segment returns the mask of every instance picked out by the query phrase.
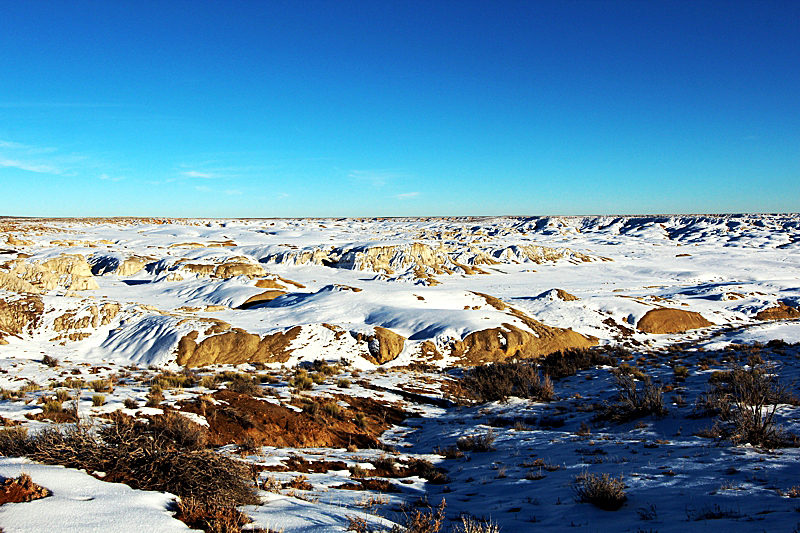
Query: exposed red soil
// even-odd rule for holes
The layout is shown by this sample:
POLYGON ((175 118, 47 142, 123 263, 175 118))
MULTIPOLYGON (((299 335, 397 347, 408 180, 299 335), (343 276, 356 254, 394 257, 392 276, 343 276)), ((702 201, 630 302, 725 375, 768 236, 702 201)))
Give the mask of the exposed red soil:
POLYGON ((392 425, 405 420, 406 414, 399 408, 370 399, 341 396, 338 398, 349 404, 350 408, 343 408, 339 416, 326 415, 322 410, 316 415, 297 411, 243 394, 221 389, 212 396, 218 405, 200 401, 181 403, 181 410, 204 415, 209 424, 208 444, 218 446, 232 443, 241 444, 248 442, 261 446, 298 447, 345 447, 352 445, 362 448, 377 448, 382 446, 377 437, 392 425), (360 427, 353 419, 359 411, 364 415, 365 427, 360 427))

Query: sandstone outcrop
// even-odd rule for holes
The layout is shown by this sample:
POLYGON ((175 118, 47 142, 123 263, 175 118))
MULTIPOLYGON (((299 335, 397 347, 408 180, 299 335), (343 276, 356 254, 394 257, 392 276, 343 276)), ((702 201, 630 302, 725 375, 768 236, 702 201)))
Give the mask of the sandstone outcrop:
POLYGON ((240 364, 248 362, 281 363, 288 361, 292 351, 289 347, 291 341, 297 337, 301 330, 301 326, 296 326, 285 332, 279 332, 261 337, 239 328, 233 328, 229 331, 221 334, 207 337, 200 342, 196 342, 199 335, 197 331, 191 332, 180 339, 177 349, 177 363, 187 367, 196 367, 214 364, 240 364))
POLYGON ((650 309, 638 322, 636 328, 646 333, 659 334, 681 333, 689 330, 712 326, 713 324, 704 318, 700 313, 678 309, 670 308, 650 309))

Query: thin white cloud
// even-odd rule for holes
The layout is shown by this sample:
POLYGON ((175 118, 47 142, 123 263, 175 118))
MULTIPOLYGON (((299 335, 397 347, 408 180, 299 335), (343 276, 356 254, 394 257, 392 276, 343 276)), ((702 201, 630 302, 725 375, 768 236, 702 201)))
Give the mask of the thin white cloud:
POLYGON ((108 175, 104 173, 99 176, 100 180, 116 182, 121 181, 125 179, 125 177, 119 176, 108 176, 108 175))
POLYGON ((181 174, 186 177, 192 178, 213 179, 217 177, 214 174, 202 172, 194 171, 185 171, 181 174))
POLYGON ((39 173, 54 174, 60 174, 61 172, 56 168, 50 165, 44 164, 34 163, 10 159, 0 158, 0 166, 4 167, 15 168, 22 170, 39 173))
POLYGON ((195 190, 199 191, 200 192, 214 192, 212 191, 214 190, 207 186, 195 186, 195 190))
POLYGON ((239 190, 233 189, 223 191, 228 195, 240 195, 243 193, 239 190))
POLYGON ((419 197, 420 196, 420 192, 411 192, 401 193, 394 196, 397 199, 401 200, 405 200, 419 197))
POLYGON ((401 173, 388 171, 376 170, 352 170, 348 172, 348 178, 349 178, 370 183, 374 187, 382 187, 392 180, 405 178, 401 173))

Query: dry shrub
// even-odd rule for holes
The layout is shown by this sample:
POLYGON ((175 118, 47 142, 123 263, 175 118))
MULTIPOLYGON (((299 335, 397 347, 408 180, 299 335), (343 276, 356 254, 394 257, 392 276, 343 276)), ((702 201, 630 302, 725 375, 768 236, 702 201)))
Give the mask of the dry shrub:
POLYGON ((101 406, 105 404, 105 396, 101 394, 94 394, 92 397, 92 405, 97 407, 101 406))
POLYGON ((550 354, 543 358, 541 362, 541 369, 543 373, 555 379, 558 379, 574 375, 579 371, 588 369, 594 366, 616 366, 616 360, 613 356, 594 350, 590 350, 586 348, 568 348, 568 349, 550 354))
POLYGON ((17 478, 10 478, 2 479, 0 486, 0 506, 9 503, 21 503, 43 498, 51 494, 49 490, 34 483, 27 473, 23 473, 17 478))
POLYGON ((122 482, 136 489, 170 492, 185 501, 195 500, 212 511, 242 505, 260 503, 253 489, 251 471, 246 465, 211 451, 197 451, 181 447, 144 424, 138 424, 129 419, 119 417, 103 428, 98 436, 87 427, 79 424, 59 428, 47 427, 29 437, 24 431, 8 430, 0 433, 0 453, 7 456, 26 456, 36 461, 94 472, 106 472, 105 479, 112 482, 122 482))
POLYGON ((205 447, 208 433, 206 428, 190 420, 186 417, 174 411, 166 411, 161 415, 152 416, 151 420, 149 430, 154 436, 165 438, 177 445, 184 448, 193 449, 201 449, 205 447))
POLYGON ((307 371, 299 368, 296 372, 294 377, 289 381, 289 385, 293 387, 298 391, 311 390, 314 385, 313 379, 309 376, 307 371))
POLYGON ((781 382, 778 375, 778 369, 773 365, 766 364, 748 368, 736 365, 723 372, 715 372, 709 379, 709 389, 699 396, 695 411, 703 415, 716 415, 720 437, 730 440, 735 444, 748 443, 755 445, 773 446, 787 444, 789 440, 782 429, 774 420, 779 404, 786 403, 794 404, 798 402, 791 392, 791 387, 781 382))
POLYGON ((457 448, 462 451, 487 452, 495 450, 493 444, 496 437, 494 431, 490 430, 482 435, 473 435, 460 437, 456 443, 457 448))
POLYGON ((139 405, 138 406, 138 401, 134 398, 129 397, 124 400, 123 404, 125 408, 130 409, 137 409, 139 405))
POLYGON ((181 499, 177 503, 178 511, 175 517, 188 525, 191 529, 201 529, 209 533, 241 533, 243 525, 253 521, 234 506, 212 506, 195 498, 189 497, 181 499))
POLYGON ((463 451, 459 450, 453 446, 449 446, 442 448, 443 447, 438 447, 434 449, 434 453, 438 454, 446 459, 459 459, 464 457, 463 451))
POLYGON ((460 381, 460 385, 467 397, 474 401, 481 403, 495 401, 505 402, 512 396, 543 401, 549 401, 555 398, 553 384, 548 376, 541 376, 535 363, 520 362, 498 363, 490 365, 478 366, 468 371, 460 381))
POLYGON ((452 530, 456 533, 498 533, 502 530, 499 525, 490 521, 480 521, 471 516, 463 515, 461 518, 461 524, 456 524, 452 530))
POLYGON ((605 406, 604 411, 596 418, 604 420, 612 420, 618 422, 623 422, 651 415, 664 416, 667 410, 664 404, 662 387, 654 385, 649 376, 643 375, 641 381, 642 387, 638 387, 633 375, 625 373, 616 373, 614 377, 618 395, 616 403, 605 406))
POLYGON ((58 367, 59 363, 59 360, 55 357, 48 355, 44 355, 41 362, 47 366, 50 367, 58 367))
POLYGON ((238 374, 227 384, 227 389, 231 391, 252 396, 262 396, 262 390, 260 386, 260 380, 256 377, 251 377, 245 374, 238 374))
POLYGON ((573 494, 575 501, 580 502, 590 503, 601 509, 609 511, 619 510, 627 499, 625 492, 625 485, 622 478, 612 478, 607 472, 600 475, 584 473, 575 477, 572 487, 573 494))

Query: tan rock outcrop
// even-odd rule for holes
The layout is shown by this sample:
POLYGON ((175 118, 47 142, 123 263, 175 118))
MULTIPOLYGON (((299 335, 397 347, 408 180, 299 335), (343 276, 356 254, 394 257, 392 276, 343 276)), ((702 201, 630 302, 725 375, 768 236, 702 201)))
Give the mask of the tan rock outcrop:
POLYGON ((71 291, 90 290, 99 288, 93 277, 90 266, 82 255, 71 255, 67 254, 38 263, 28 263, 19 259, 12 262, 11 274, 24 279, 41 290, 47 291, 58 288, 64 288, 71 291))
POLYGON ((37 294, 41 292, 40 290, 27 281, 11 274, 0 272, 0 289, 1 289, 13 292, 20 292, 37 294))
POLYGON ((9 335, 18 336, 24 334, 31 334, 39 326, 44 309, 44 304, 39 296, 32 295, 28 295, 23 297, 5 300, 0 298, 0 339, 9 335))
POLYGON ((181 338, 178 344, 177 363, 187 367, 195 367, 213 364, 241 364, 247 362, 282 363, 287 361, 291 355, 290 343, 301 331, 301 326, 296 326, 285 332, 279 332, 261 337, 238 328, 233 329, 225 333, 208 337, 197 344, 198 332, 192 332, 181 338))
POLYGON ((392 361, 398 357, 403 349, 406 338, 386 328, 380 327, 374 327, 375 334, 373 338, 368 341, 368 347, 370 354, 375 360, 377 364, 381 364, 392 361))
POLYGON ((239 309, 247 309, 257 304, 270 301, 282 295, 287 294, 283 291, 279 290, 268 290, 259 294, 252 296, 239 306, 239 309))
POLYGON ((547 326, 528 318, 527 325, 533 329, 535 334, 508 323, 498 328, 492 328, 471 333, 462 340, 453 342, 450 355, 456 358, 456 363, 465 366, 479 365, 491 362, 501 362, 511 358, 526 359, 544 356, 557 351, 569 348, 587 348, 597 344, 597 338, 587 337, 571 330, 547 326))
POLYGON ((700 313, 678 309, 670 308, 650 309, 638 322, 636 326, 639 330, 647 333, 658 334, 681 333, 689 330, 712 326, 713 324, 704 318, 700 313))

